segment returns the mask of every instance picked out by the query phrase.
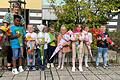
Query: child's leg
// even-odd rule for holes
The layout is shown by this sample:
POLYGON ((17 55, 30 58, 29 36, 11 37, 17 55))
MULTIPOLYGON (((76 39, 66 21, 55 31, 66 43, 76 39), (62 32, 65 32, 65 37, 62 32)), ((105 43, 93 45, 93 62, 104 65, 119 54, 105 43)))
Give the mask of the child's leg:
POLYGON ((18 57, 19 53, 18 54, 19 49, 17 48, 13 48, 12 50, 13 54, 13 58, 12 56, 13 62, 12 61, 13 66, 12 73, 14 74, 18 74, 20 72, 17 71, 16 64, 16 60, 17 60, 19 56, 18 57))
POLYGON ((99 66, 99 59, 101 58, 103 49, 104 48, 98 47, 98 51, 96 59, 96 66, 99 66))
POLYGON ((64 65, 65 55, 67 53, 63 53, 62 56, 62 63, 61 68, 62 70, 64 65))
POLYGON ((23 46, 20 46, 21 52, 21 56, 23 57, 24 50, 23 46))
POLYGON ((79 70, 82 71, 84 71, 82 69, 82 65, 84 53, 83 47, 84 45, 83 40, 81 43, 80 41, 80 45, 79 48, 80 46, 79 51, 79 58, 78 56, 79 62, 79 70))
POLYGON ((103 51, 103 60, 104 66, 107 66, 107 58, 108 52, 108 48, 104 48, 103 51))
POLYGON ((61 65, 62 53, 62 52, 61 50, 58 54, 58 65, 57 69, 59 69, 61 65))
POLYGON ((33 53, 33 59, 32 66, 36 67, 35 66, 35 50, 33 53))
POLYGON ((47 62, 46 63, 47 55, 47 49, 44 49, 44 61, 43 65, 45 68, 45 66, 47 62))
POLYGON ((85 54, 85 66, 88 67, 89 67, 88 64, 88 54, 85 54))
POLYGON ((27 56, 27 66, 30 66, 30 57, 28 53, 27 56))
POLYGON ((75 65, 76 55, 76 47, 75 42, 72 42, 72 65, 75 69, 75 65))

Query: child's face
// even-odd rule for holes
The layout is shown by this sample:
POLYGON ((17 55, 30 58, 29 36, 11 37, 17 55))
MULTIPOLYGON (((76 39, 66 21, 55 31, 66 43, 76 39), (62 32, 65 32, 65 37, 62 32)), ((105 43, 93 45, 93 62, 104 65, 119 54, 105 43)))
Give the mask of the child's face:
POLYGON ((104 32, 106 31, 106 26, 103 26, 103 24, 100 28, 101 31, 104 32))
POLYGON ((89 28, 87 27, 86 26, 84 30, 87 32, 89 31, 89 28))
POLYGON ((62 34, 65 34, 67 31, 68 30, 64 27, 62 27, 60 31, 61 31, 62 34))
POLYGON ((51 29, 50 32, 53 33, 54 33, 54 29, 51 29))
POLYGON ((14 25, 19 26, 21 21, 19 18, 16 18, 14 21, 14 25))
POLYGON ((18 8, 20 7, 14 7, 13 10, 14 13, 18 13, 20 9, 18 8))
POLYGON ((33 31, 34 30, 32 25, 28 25, 28 32, 32 33, 33 31))

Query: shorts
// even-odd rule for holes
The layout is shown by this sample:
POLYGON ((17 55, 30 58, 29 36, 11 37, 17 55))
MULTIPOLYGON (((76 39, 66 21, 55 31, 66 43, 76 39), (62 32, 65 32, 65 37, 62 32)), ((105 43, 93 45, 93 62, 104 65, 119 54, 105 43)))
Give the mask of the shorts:
POLYGON ((12 59, 15 60, 22 56, 21 51, 21 49, 19 48, 12 48, 12 51, 13 55, 12 59))

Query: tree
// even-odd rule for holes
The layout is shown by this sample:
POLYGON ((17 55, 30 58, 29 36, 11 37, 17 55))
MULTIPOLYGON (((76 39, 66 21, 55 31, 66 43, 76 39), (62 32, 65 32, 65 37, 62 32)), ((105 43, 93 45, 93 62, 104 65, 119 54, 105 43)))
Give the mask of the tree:
POLYGON ((84 24, 82 23, 89 24, 91 26, 96 26, 100 24, 108 22, 111 18, 117 14, 118 13, 114 13, 114 15, 112 12, 112 10, 117 10, 120 6, 120 1, 118 0, 78 0, 80 1, 76 0, 64 0, 64 4, 60 3, 62 4, 60 5, 53 4, 55 3, 55 0, 51 0, 54 3, 50 6, 52 6, 52 7, 55 11, 56 16, 58 17, 58 21, 62 24, 66 24, 70 26, 69 27, 79 23, 84 24), (112 17, 111 14, 113 14, 112 17))

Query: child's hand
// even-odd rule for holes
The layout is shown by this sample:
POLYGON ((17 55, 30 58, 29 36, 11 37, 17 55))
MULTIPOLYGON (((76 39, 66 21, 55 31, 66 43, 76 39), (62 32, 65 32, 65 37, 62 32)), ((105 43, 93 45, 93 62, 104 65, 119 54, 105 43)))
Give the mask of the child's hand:
POLYGON ((16 36, 18 39, 21 35, 17 33, 16 36))

